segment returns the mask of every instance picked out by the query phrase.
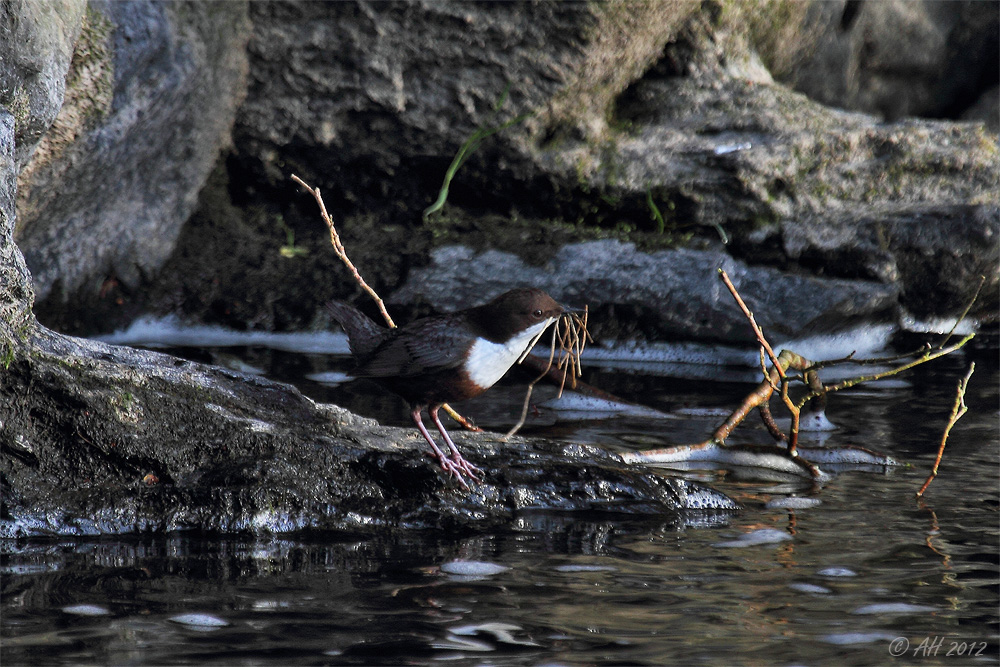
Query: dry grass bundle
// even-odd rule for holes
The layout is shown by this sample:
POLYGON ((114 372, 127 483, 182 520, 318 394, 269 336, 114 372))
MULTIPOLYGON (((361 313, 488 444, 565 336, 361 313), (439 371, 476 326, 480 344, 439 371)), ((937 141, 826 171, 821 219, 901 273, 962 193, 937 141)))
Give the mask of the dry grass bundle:
MULTIPOLYGON (((587 329, 589 311, 586 306, 582 313, 572 312, 564 313, 556 322, 553 331, 548 362, 543 372, 528 385, 519 420, 503 437, 508 438, 515 434, 525 423, 532 393, 535 384, 550 374, 555 362, 555 368, 562 371, 558 396, 562 396, 567 379, 569 379, 571 388, 576 388, 576 379, 582 375, 581 356, 588 342, 594 342, 587 329), (557 343, 559 348, 557 356, 556 349, 557 343)), ((518 361, 522 362, 544 332, 541 332, 518 361)))

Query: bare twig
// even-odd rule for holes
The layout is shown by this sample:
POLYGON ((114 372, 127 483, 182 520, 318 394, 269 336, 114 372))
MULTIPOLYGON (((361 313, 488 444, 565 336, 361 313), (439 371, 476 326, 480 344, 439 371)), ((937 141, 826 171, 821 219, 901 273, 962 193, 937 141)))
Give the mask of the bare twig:
POLYGON ((780 442, 787 440, 787 436, 782 432, 774 420, 770 410, 769 404, 765 401, 758 406, 758 411, 765 426, 774 439, 780 442))
POLYGON ((319 206, 322 218, 329 230, 331 243, 336 254, 351 272, 355 280, 375 301, 383 318, 391 329, 397 327, 386 310, 384 302, 374 289, 369 286, 348 256, 331 217, 328 213, 321 195, 319 188, 312 188, 296 175, 290 177, 313 196, 319 206))
MULTIPOLYGON (((810 400, 816 397, 845 389, 865 382, 869 382, 893 376, 927 362, 949 354, 961 348, 973 338, 976 334, 968 334, 958 342, 946 348, 935 348, 932 353, 929 349, 922 356, 908 363, 880 373, 848 379, 834 385, 823 385, 821 389, 813 389, 799 400, 797 406, 800 407, 810 400)), ((815 369, 817 365, 813 365, 810 370, 815 369)))
MULTIPOLYGON (((951 346, 945 347, 943 342, 936 349, 927 344, 915 352, 879 359, 855 359, 853 353, 841 359, 821 362, 810 361, 787 349, 775 356, 763 333, 725 272, 719 268, 719 274, 750 323, 760 345, 760 365, 764 378, 743 401, 712 434, 709 439, 696 444, 682 445, 659 449, 623 453, 622 458, 629 462, 653 463, 663 461, 681 461, 688 455, 693 459, 715 450, 731 454, 732 449, 747 450, 747 446, 729 446, 724 443, 732 432, 754 408, 758 410, 768 430, 776 440, 788 440, 787 448, 780 450, 798 466, 816 478, 821 478, 822 474, 816 466, 797 454, 797 446, 801 409, 812 400, 825 401, 827 394, 859 384, 892 376, 960 349, 975 336, 971 334, 951 346), (816 372, 823 367, 846 363, 862 365, 882 364, 911 358, 908 363, 885 371, 850 379, 831 385, 823 385, 816 372), (775 392, 779 393, 782 401, 791 414, 791 426, 789 435, 785 436, 773 421, 768 402, 775 392), (800 379, 810 390, 797 402, 793 402, 788 395, 789 382, 800 379), (768 370, 766 356, 771 358, 772 367, 768 370), (798 371, 796 375, 789 375, 789 371, 798 371)), ((933 472, 917 496, 925 490, 937 471, 947 435, 956 420, 965 413, 964 392, 974 366, 959 387, 959 398, 945 434, 933 472)), ((852 447, 851 451, 863 451, 875 458, 891 459, 870 451, 852 447)))
MULTIPOLYGON (((766 351, 771 361, 775 368, 779 368, 778 359, 770 345, 764 336, 762 331, 756 322, 754 316, 741 297, 724 269, 720 268, 718 270, 720 277, 731 293, 740 308, 749 321, 758 341, 766 351)), ((785 376, 783 370, 779 370, 779 376, 783 380, 785 376)))
POLYGON ((448 404, 444 404, 440 407, 443 410, 465 430, 473 432, 482 432, 483 429, 477 426, 468 419, 456 411, 448 404))
POLYGON ((771 374, 765 373, 765 378, 772 390, 777 389, 780 381, 780 398, 788 410, 791 416, 791 423, 787 441, 787 451, 790 456, 795 457, 798 441, 801 406, 794 403, 788 395, 789 383, 785 371, 759 326, 724 269, 720 268, 718 270, 720 277, 736 301, 741 310, 748 320, 760 345, 767 353, 772 363, 773 370, 771 374), (778 378, 771 378, 775 370, 778 378))
POLYGON ((913 351, 887 357, 855 359, 856 350, 846 356, 841 358, 816 362, 807 370, 812 371, 817 371, 824 368, 843 364, 866 365, 882 365, 914 357, 918 355, 925 354, 933 349, 929 343, 926 343, 919 348, 913 351))
POLYGON ((950 432, 955 424, 968 410, 965 400, 965 396, 968 383, 975 369, 975 363, 972 362, 967 373, 958 384, 956 399, 942 437, 935 461, 930 474, 920 489, 916 492, 916 496, 920 498, 937 475, 939 467, 950 432))

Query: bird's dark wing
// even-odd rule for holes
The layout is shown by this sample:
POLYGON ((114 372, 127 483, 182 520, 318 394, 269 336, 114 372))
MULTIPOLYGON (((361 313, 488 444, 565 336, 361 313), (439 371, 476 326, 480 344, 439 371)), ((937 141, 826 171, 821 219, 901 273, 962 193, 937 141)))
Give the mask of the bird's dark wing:
POLYGON ((377 347, 373 352, 360 362, 355 375, 371 377, 405 377, 457 367, 463 362, 462 344, 468 342, 468 334, 460 332, 447 317, 419 320, 405 327, 390 332, 390 337, 377 347))

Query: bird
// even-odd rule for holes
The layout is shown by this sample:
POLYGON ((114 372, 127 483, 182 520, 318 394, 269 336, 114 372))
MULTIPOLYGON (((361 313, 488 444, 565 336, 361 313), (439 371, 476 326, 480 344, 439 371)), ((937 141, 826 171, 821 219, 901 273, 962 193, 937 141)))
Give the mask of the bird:
POLYGON ((356 365, 351 375, 373 380, 409 403, 411 417, 443 471, 468 490, 467 479, 481 483, 482 470, 465 459, 442 424, 438 412, 443 404, 457 402, 478 396, 494 385, 527 352, 544 330, 565 313, 576 311, 561 305, 539 288, 518 288, 505 292, 487 303, 450 313, 419 319, 397 328, 383 328, 350 304, 339 301, 328 302, 325 307, 348 335, 350 351, 356 365), (421 415, 425 408, 450 452, 448 456, 428 432, 421 415))

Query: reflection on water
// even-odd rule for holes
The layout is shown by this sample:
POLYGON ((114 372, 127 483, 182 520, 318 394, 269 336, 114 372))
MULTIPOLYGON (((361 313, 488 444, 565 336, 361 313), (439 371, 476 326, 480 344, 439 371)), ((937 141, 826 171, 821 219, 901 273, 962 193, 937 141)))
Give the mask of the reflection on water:
MULTIPOLYGON (((744 503, 746 511, 720 520, 678 522, 648 517, 547 513, 526 514, 502 531, 473 535, 394 532, 363 540, 340 534, 255 539, 186 534, 115 540, 0 543, 2 583, 2 664, 423 664, 450 661, 460 664, 883 665, 902 650, 901 664, 996 664, 998 656, 998 541, 998 376, 994 350, 981 353, 968 398, 970 410, 952 433, 941 469, 922 502, 913 497, 929 470, 967 355, 910 373, 905 383, 845 393, 830 402, 829 417, 840 429, 815 436, 832 445, 853 444, 876 448, 913 464, 886 474, 854 472, 839 475, 817 490, 712 468, 682 473, 709 483, 744 503)), ((718 410, 739 399, 747 385, 701 382, 599 370, 587 380, 663 412, 667 418, 622 417, 600 422, 565 422, 539 411, 528 430, 620 448, 655 447, 699 440, 719 421, 718 410)), ((239 360, 280 379, 293 379, 318 400, 335 400, 389 422, 406 423, 403 406, 354 382, 328 387, 304 379, 307 374, 344 368, 319 357, 251 349, 239 351, 239 360)), ((463 408, 481 424, 503 428, 520 411, 521 389, 512 383, 463 408)), ((735 437, 757 442, 763 431, 754 426, 735 437)))

